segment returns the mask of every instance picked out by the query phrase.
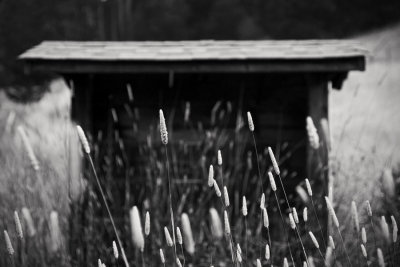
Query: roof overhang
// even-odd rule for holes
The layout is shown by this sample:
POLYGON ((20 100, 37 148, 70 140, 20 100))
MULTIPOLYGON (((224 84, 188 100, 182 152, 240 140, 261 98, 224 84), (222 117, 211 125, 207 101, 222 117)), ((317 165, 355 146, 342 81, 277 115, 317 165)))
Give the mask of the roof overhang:
POLYGON ((310 40, 306 41, 189 41, 167 42, 67 42, 49 41, 43 42, 22 54, 19 59, 24 61, 28 69, 34 71, 45 71, 61 73, 135 73, 152 72, 156 73, 173 71, 178 72, 277 72, 337 72, 341 73, 353 70, 364 70, 366 50, 361 49, 359 45, 351 41, 333 40, 310 40))
POLYGON ((68 74, 71 73, 162 73, 172 71, 178 73, 192 73, 197 72, 208 73, 212 72, 221 73, 242 73, 251 72, 255 73, 264 72, 346 72, 354 70, 359 70, 361 71, 365 69, 365 58, 359 57, 350 57, 341 59, 331 60, 318 59, 308 60, 248 60, 244 61, 238 60, 226 60, 222 61, 216 60, 171 61, 100 61, 78 60, 36 60, 26 59, 25 62, 29 71, 45 71, 68 74))

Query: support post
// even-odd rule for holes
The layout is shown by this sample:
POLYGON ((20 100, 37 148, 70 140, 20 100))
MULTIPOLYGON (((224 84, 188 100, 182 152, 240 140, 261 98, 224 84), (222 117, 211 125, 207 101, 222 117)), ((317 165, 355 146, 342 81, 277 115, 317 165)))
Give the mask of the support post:
POLYGON ((93 75, 89 74, 90 75, 75 75, 70 77, 70 79, 73 83, 73 91, 71 113, 72 111, 71 117, 73 121, 80 125, 87 134, 93 135, 93 124, 92 120, 93 116, 92 108, 93 88, 93 75))
MULTIPOLYGON (((312 118, 318 133, 320 140, 324 140, 323 136, 323 132, 320 121, 322 120, 330 121, 328 119, 328 79, 323 74, 315 74, 307 77, 308 95, 308 115, 312 118)), ((322 193, 322 202, 324 196, 328 194, 330 184, 329 173, 329 156, 326 143, 320 141, 320 146, 317 150, 312 148, 307 141, 308 146, 307 149, 307 172, 309 179, 313 181, 314 187, 317 191, 322 193)), ((322 219, 322 227, 325 227, 325 236, 328 237, 330 230, 330 224, 329 217, 326 211, 321 213, 322 219)))

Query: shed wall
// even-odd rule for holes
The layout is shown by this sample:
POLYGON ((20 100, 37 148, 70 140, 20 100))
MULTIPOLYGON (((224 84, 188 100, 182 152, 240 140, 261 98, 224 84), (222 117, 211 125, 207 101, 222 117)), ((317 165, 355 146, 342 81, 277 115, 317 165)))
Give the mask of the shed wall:
MULTIPOLYGON (((253 150, 251 137, 247 127, 246 111, 251 111, 256 127, 255 134, 260 154, 270 145, 279 157, 287 158, 282 162, 282 168, 288 171, 287 176, 293 177, 288 183, 293 186, 306 177, 307 169, 307 139, 305 129, 305 119, 308 114, 308 89, 314 80, 300 74, 176 74, 172 79, 170 74, 93 75, 82 75, 70 76, 75 82, 76 109, 81 109, 85 112, 76 111, 77 120, 86 123, 95 138, 101 131, 103 142, 107 142, 108 148, 114 152, 108 152, 108 157, 114 157, 112 154, 120 149, 116 138, 122 138, 129 164, 135 167, 135 182, 146 178, 146 170, 139 166, 146 166, 147 157, 143 157, 143 153, 147 153, 143 147, 150 139, 153 146, 161 147, 158 129, 158 111, 161 107, 166 114, 170 137, 170 143, 176 145, 197 146, 205 140, 206 132, 212 132, 218 129, 218 135, 223 136, 215 141, 228 158, 231 153, 229 139, 242 143, 242 161, 245 165, 247 152, 253 150), (237 122, 239 114, 245 126, 239 132, 245 134, 238 139, 237 122), (184 115, 187 101, 190 103, 190 122, 184 123, 184 115), (131 85, 134 98, 133 102, 129 101, 127 90, 127 84, 131 85), (215 123, 212 123, 212 111, 220 100, 221 104, 215 113, 215 123), (112 108, 118 116, 118 122, 113 119, 112 108), (83 100, 89 98, 93 101, 83 100)), ((178 161, 184 171, 186 162, 192 160, 182 155, 178 161)), ((216 151, 212 154, 207 155, 207 165, 215 157, 216 151)), ((183 177, 185 173, 181 171, 178 176, 183 177)))

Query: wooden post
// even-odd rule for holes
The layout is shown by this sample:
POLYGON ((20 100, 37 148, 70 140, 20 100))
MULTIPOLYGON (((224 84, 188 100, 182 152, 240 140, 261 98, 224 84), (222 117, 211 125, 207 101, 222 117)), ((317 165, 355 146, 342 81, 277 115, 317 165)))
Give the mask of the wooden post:
POLYGON ((73 121, 80 125, 86 133, 93 134, 93 124, 92 120, 93 116, 92 109, 93 85, 93 75, 75 75, 71 77, 74 85, 73 91, 71 115, 73 121))
MULTIPOLYGON (((71 110, 71 119, 82 127, 88 137, 93 136, 92 108, 93 86, 93 75, 84 74, 76 75, 65 75, 65 77, 70 86, 73 85, 72 90, 73 90, 71 110)), ((82 215, 87 213, 86 212, 91 200, 88 196, 88 189, 83 197, 83 202, 78 205, 75 204, 71 206, 71 213, 69 219, 69 229, 71 237, 69 244, 69 248, 73 258, 78 260, 80 262, 86 262, 87 266, 91 262, 89 262, 92 258, 90 250, 85 247, 84 246, 81 252, 76 251, 76 243, 81 244, 81 236, 77 236, 87 227, 92 230, 89 226, 92 224, 91 217, 82 215)), ((78 165, 77 170, 79 173, 87 167, 87 161, 82 161, 78 165)), ((89 235, 93 233, 90 232, 89 235)))
MULTIPOLYGON (((322 131, 320 122, 322 118, 328 120, 328 80, 324 75, 318 74, 314 74, 307 77, 308 95, 308 115, 312 118, 321 141, 322 139, 322 131)), ((325 149, 326 144, 320 145, 319 149, 312 149, 308 141, 307 156, 307 172, 309 179, 313 180, 314 187, 317 191, 322 193, 322 196, 328 195, 328 190, 330 185, 329 176, 329 156, 325 149)), ((325 236, 328 237, 328 233, 330 233, 330 225, 328 213, 326 211, 320 214, 322 215, 321 226, 326 228, 325 231, 325 236)))
MULTIPOLYGON (((328 81, 323 78, 323 76, 318 75, 312 75, 308 80, 308 114, 312 119, 316 127, 321 141, 322 135, 321 137, 322 131, 320 124, 321 119, 328 119, 328 81)), ((319 151, 312 149, 308 143, 307 158, 307 171, 309 178, 314 179, 320 179, 323 183, 327 182, 328 156, 322 147, 319 151), (315 167, 319 168, 316 171, 315 167)))

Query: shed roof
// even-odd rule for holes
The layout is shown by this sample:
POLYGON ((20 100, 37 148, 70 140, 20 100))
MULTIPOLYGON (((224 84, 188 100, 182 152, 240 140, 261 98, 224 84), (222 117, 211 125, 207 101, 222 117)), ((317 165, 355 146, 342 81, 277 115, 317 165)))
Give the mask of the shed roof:
POLYGON ((204 40, 200 41, 171 41, 155 42, 151 41, 137 42, 86 42, 64 41, 45 41, 23 53, 19 58, 25 61, 33 68, 44 70, 67 72, 124 72, 147 71, 162 71, 166 69, 180 71, 338 71, 363 70, 365 66, 365 51, 354 41, 330 40, 284 41, 221 41, 204 40))

